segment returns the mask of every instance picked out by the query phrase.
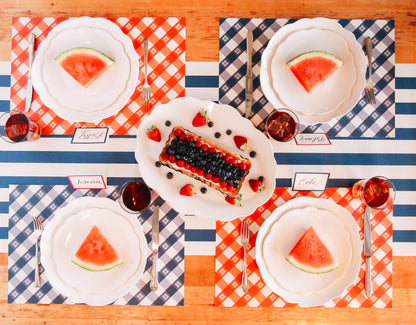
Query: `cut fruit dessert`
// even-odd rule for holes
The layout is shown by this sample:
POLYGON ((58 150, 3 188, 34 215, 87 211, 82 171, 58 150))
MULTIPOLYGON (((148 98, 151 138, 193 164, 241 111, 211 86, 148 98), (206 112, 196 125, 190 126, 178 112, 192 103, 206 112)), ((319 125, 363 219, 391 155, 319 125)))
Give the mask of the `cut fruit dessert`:
POLYGON ((210 186, 231 197, 235 197, 238 195, 245 178, 251 167, 251 161, 227 150, 177 125, 172 131, 159 157, 161 163, 173 169, 198 180, 210 186))
POLYGON ((311 225, 306 231, 291 251, 286 259, 287 261, 297 268, 305 272, 318 274, 323 273, 327 273, 334 270, 339 267, 332 255, 315 231, 311 225))
POLYGON ((114 63, 114 61, 106 55, 94 49, 78 47, 65 51, 55 58, 55 60, 67 73, 81 85, 86 88, 114 63))
POLYGON ((304 53, 294 58, 287 63, 287 65, 295 76, 305 89, 309 93, 313 88, 327 79, 337 70, 343 65, 343 61, 334 55, 320 51, 312 51, 310 52, 304 53))
POLYGON ((112 246, 100 231, 97 226, 94 226, 85 239, 72 259, 72 262, 84 269, 91 271, 105 271, 110 270, 123 263, 122 259, 118 255, 112 246))

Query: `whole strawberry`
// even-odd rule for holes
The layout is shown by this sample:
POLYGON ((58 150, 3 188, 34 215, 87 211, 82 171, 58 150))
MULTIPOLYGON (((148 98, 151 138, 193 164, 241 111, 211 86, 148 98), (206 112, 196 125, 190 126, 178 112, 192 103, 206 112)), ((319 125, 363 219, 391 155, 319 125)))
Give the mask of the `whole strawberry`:
POLYGON ((237 197, 233 197, 227 196, 225 198, 226 201, 232 205, 239 206, 241 206, 241 202, 242 196, 240 193, 237 197))
POLYGON ((246 137, 237 135, 238 136, 234 136, 234 141, 237 147, 238 148, 243 151, 247 148, 248 144, 248 139, 246 137))
POLYGON ((185 184, 180 190, 180 195, 187 196, 193 196, 195 194, 194 187, 192 184, 185 184))
POLYGON ((208 122, 207 111, 205 110, 201 110, 195 115, 192 121, 192 125, 195 127, 200 127, 206 125, 208 122))
POLYGON ((258 178, 260 179, 251 179, 249 180, 249 184, 252 190, 257 193, 258 192, 260 192, 264 190, 264 180, 261 179, 263 178, 258 178))
POLYGON ((154 125, 153 125, 148 129, 147 129, 146 133, 148 138, 154 141, 159 142, 161 141, 161 135, 159 129, 154 125))

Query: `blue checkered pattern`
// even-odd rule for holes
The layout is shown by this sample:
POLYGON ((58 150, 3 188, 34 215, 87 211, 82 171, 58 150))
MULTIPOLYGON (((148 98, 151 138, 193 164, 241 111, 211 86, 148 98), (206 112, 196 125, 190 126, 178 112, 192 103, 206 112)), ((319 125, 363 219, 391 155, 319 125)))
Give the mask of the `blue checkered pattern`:
MULTIPOLYGON (((395 106, 394 29, 394 20, 347 20, 343 19, 338 21, 344 28, 354 34, 358 42, 363 45, 364 36, 370 36, 373 41, 373 75, 372 79, 375 83, 377 105, 368 105, 364 95, 349 113, 325 123, 308 126, 301 126, 300 132, 325 132, 330 137, 395 137, 395 106)), ((246 38, 247 30, 253 30, 253 76, 254 101, 252 110, 254 114, 250 118, 259 129, 264 129, 264 124, 268 114, 274 109, 263 94, 260 85, 260 63, 262 54, 272 36, 283 26, 297 21, 293 19, 271 19, 225 18, 220 20, 220 32, 219 99, 221 103, 230 105, 243 112, 245 107, 245 95, 246 53, 246 38)))
MULTIPOLYGON (((73 304, 67 297, 57 293, 47 280, 45 272, 41 267, 42 288, 36 288, 34 282, 35 252, 35 238, 33 234, 33 228, 32 217, 40 215, 46 224, 58 209, 75 199, 84 196, 90 196, 107 197, 114 200, 118 199, 118 191, 119 187, 111 186, 104 190, 74 190, 71 186, 57 185, 12 185, 10 189, 10 200, 8 276, 8 303, 73 304)), ((114 302, 115 305, 171 305, 175 306, 184 304, 184 222, 180 215, 166 204, 156 193, 152 193, 154 199, 151 207, 139 216, 149 247, 147 263, 142 279, 125 295, 114 302), (150 245, 151 245, 152 211, 155 205, 160 205, 161 215, 160 226, 159 275, 160 287, 157 292, 151 292, 150 287, 152 261, 150 245)))

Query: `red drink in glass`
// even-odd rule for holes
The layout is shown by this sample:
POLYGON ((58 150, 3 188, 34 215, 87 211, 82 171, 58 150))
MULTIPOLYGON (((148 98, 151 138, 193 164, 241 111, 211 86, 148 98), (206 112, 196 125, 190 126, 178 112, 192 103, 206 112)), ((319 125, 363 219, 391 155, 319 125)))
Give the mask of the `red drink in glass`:
POLYGON ((29 119, 23 112, 17 111, 12 111, 11 114, 7 113, 2 116, 2 120, 7 118, 7 120, 4 124, 4 126, 2 122, 2 135, 5 140, 10 142, 14 142, 31 141, 35 140, 39 138, 41 133, 39 125, 35 122, 29 119))
POLYGON ((395 188, 393 184, 390 180, 386 178, 381 176, 377 176, 366 180, 362 180, 354 184, 352 191, 353 197, 358 198, 364 203, 372 208, 377 209, 383 209, 391 205, 395 197, 395 188))
POLYGON ((298 131, 299 124, 297 116, 289 110, 284 109, 280 109, 275 111, 268 116, 266 123, 266 128, 269 135, 274 139, 281 142, 286 142, 292 140, 296 135, 298 131))
POLYGON ((129 212, 139 212, 143 210, 148 207, 151 201, 151 191, 145 183, 137 181, 132 181, 123 185, 120 195, 119 202, 123 209, 129 212))

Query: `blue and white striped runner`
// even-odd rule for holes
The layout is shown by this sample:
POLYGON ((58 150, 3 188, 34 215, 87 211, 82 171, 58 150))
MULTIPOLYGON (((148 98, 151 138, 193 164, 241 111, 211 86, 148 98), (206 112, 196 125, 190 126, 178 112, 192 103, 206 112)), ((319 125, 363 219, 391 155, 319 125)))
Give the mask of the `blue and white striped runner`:
MULTIPOLYGON (((355 180, 378 174, 386 176, 393 180, 397 189, 397 196, 394 207, 393 218, 393 254, 397 256, 407 256, 416 255, 416 64, 396 64, 396 137, 388 139, 331 139, 332 146, 297 146, 292 142, 284 144, 274 144, 275 153, 279 170, 278 186, 290 186, 294 172, 306 171, 331 173, 329 186, 351 186, 355 180)), ((105 144, 71 144, 71 136, 47 136, 36 142, 13 145, 0 141, 0 252, 7 252, 8 206, 9 184, 68 184, 67 174, 101 174, 106 177, 108 185, 119 185, 128 179, 140 177, 134 157, 135 137, 111 136, 105 144)), ((186 95, 208 100, 218 101, 218 62, 186 62, 186 95)), ((188 217, 185 221, 185 254, 190 255, 215 255, 215 221, 188 217)), ((9 111, 10 63, 0 63, 0 111, 9 111)))

